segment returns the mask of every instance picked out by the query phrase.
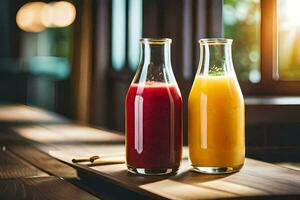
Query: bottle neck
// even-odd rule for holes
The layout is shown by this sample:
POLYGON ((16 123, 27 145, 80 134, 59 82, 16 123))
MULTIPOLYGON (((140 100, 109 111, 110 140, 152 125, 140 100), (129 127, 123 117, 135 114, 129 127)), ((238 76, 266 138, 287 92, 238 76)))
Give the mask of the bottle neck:
POLYGON ((213 43, 207 42, 201 42, 200 40, 200 57, 199 68, 200 70, 198 74, 203 75, 219 76, 226 75, 235 75, 234 69, 232 61, 231 48, 231 42, 227 42, 221 43, 217 42, 213 43))
POLYGON ((163 44, 142 43, 141 44, 141 59, 140 63, 142 63, 145 65, 155 66, 159 68, 166 68, 171 67, 170 48, 170 44, 171 43, 167 42, 163 44))
POLYGON ((138 68, 135 77, 133 81, 134 83, 157 82, 161 83, 176 84, 176 81, 172 70, 171 61, 171 54, 170 50, 171 46, 171 39, 166 38, 158 39, 144 38, 140 40, 140 49, 141 47, 140 56, 140 60, 138 68))

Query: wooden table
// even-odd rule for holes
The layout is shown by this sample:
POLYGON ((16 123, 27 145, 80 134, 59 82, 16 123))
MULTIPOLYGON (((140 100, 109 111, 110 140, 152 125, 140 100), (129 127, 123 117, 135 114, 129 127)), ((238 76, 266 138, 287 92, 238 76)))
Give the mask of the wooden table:
POLYGON ((279 199, 300 199, 300 173, 299 168, 291 169, 251 159, 247 159, 244 167, 240 172, 229 175, 206 175, 191 171, 189 165, 187 157, 187 148, 184 148, 184 158, 179 172, 176 176, 160 177, 145 177, 133 175, 127 172, 125 164, 105 165, 89 167, 85 165, 71 163, 71 158, 95 155, 107 156, 112 155, 124 155, 124 139, 123 135, 104 130, 74 124, 67 120, 48 112, 25 106, 6 105, 0 107, 0 199, 126 199, 224 199, 228 198, 245 199, 260 198, 279 199))

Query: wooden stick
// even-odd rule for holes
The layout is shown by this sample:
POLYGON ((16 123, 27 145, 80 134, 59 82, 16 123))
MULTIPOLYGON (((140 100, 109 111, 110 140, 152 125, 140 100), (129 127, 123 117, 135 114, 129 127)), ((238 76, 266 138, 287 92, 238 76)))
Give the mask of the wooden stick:
POLYGON ((72 161, 73 163, 84 162, 90 161, 89 158, 73 158, 72 161))
POLYGON ((89 164, 86 165, 90 166, 106 165, 111 164, 120 164, 125 163, 125 158, 123 157, 117 156, 119 157, 102 157, 98 159, 94 160, 95 161, 89 164))
POLYGON ((105 155, 100 157, 98 156, 94 156, 90 158, 90 162, 92 163, 96 160, 101 159, 99 158, 103 159, 102 158, 106 159, 104 158, 115 157, 113 158, 117 157, 121 158, 124 157, 124 154, 108 154, 110 155, 105 155))
POLYGON ((86 162, 95 162, 93 161, 100 158, 100 156, 96 156, 98 155, 89 157, 77 158, 73 158, 72 161, 73 163, 86 162))
POLYGON ((90 162, 92 163, 96 160, 100 158, 100 156, 93 156, 89 158, 90 162))

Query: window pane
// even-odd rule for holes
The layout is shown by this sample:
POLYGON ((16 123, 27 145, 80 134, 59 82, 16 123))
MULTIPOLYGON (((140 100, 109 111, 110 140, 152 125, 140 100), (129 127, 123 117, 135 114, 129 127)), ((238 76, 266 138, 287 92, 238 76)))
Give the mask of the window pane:
POLYGON ((278 69, 275 74, 275 79, 288 80, 300 80, 300 29, 300 0, 277 0, 277 5, 278 39, 278 69))
POLYGON ((142 36, 142 12, 143 8, 142 4, 142 0, 130 0, 129 3, 129 26, 128 35, 129 47, 128 58, 130 69, 135 70, 138 64, 139 60, 139 40, 142 36))
POLYGON ((260 0, 224 0, 223 11, 223 16, 224 36, 227 38, 231 38, 234 40, 232 49, 233 53, 233 60, 236 72, 240 81, 249 81, 253 83, 258 83, 260 80, 260 17, 260 0))
POLYGON ((125 61, 125 55, 126 45, 125 40, 126 34, 126 0, 113 0, 112 3, 112 64, 114 69, 119 71, 120 70, 124 67, 125 61))

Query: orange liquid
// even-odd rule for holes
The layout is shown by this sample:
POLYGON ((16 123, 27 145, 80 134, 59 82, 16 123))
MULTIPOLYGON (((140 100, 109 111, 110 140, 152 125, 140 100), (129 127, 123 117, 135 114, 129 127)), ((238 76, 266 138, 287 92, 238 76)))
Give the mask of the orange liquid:
POLYGON ((188 107, 188 119, 189 147, 190 159, 193 166, 210 167, 237 167, 243 165, 245 154, 244 121, 244 103, 242 94, 235 76, 196 76, 189 96, 188 107))

